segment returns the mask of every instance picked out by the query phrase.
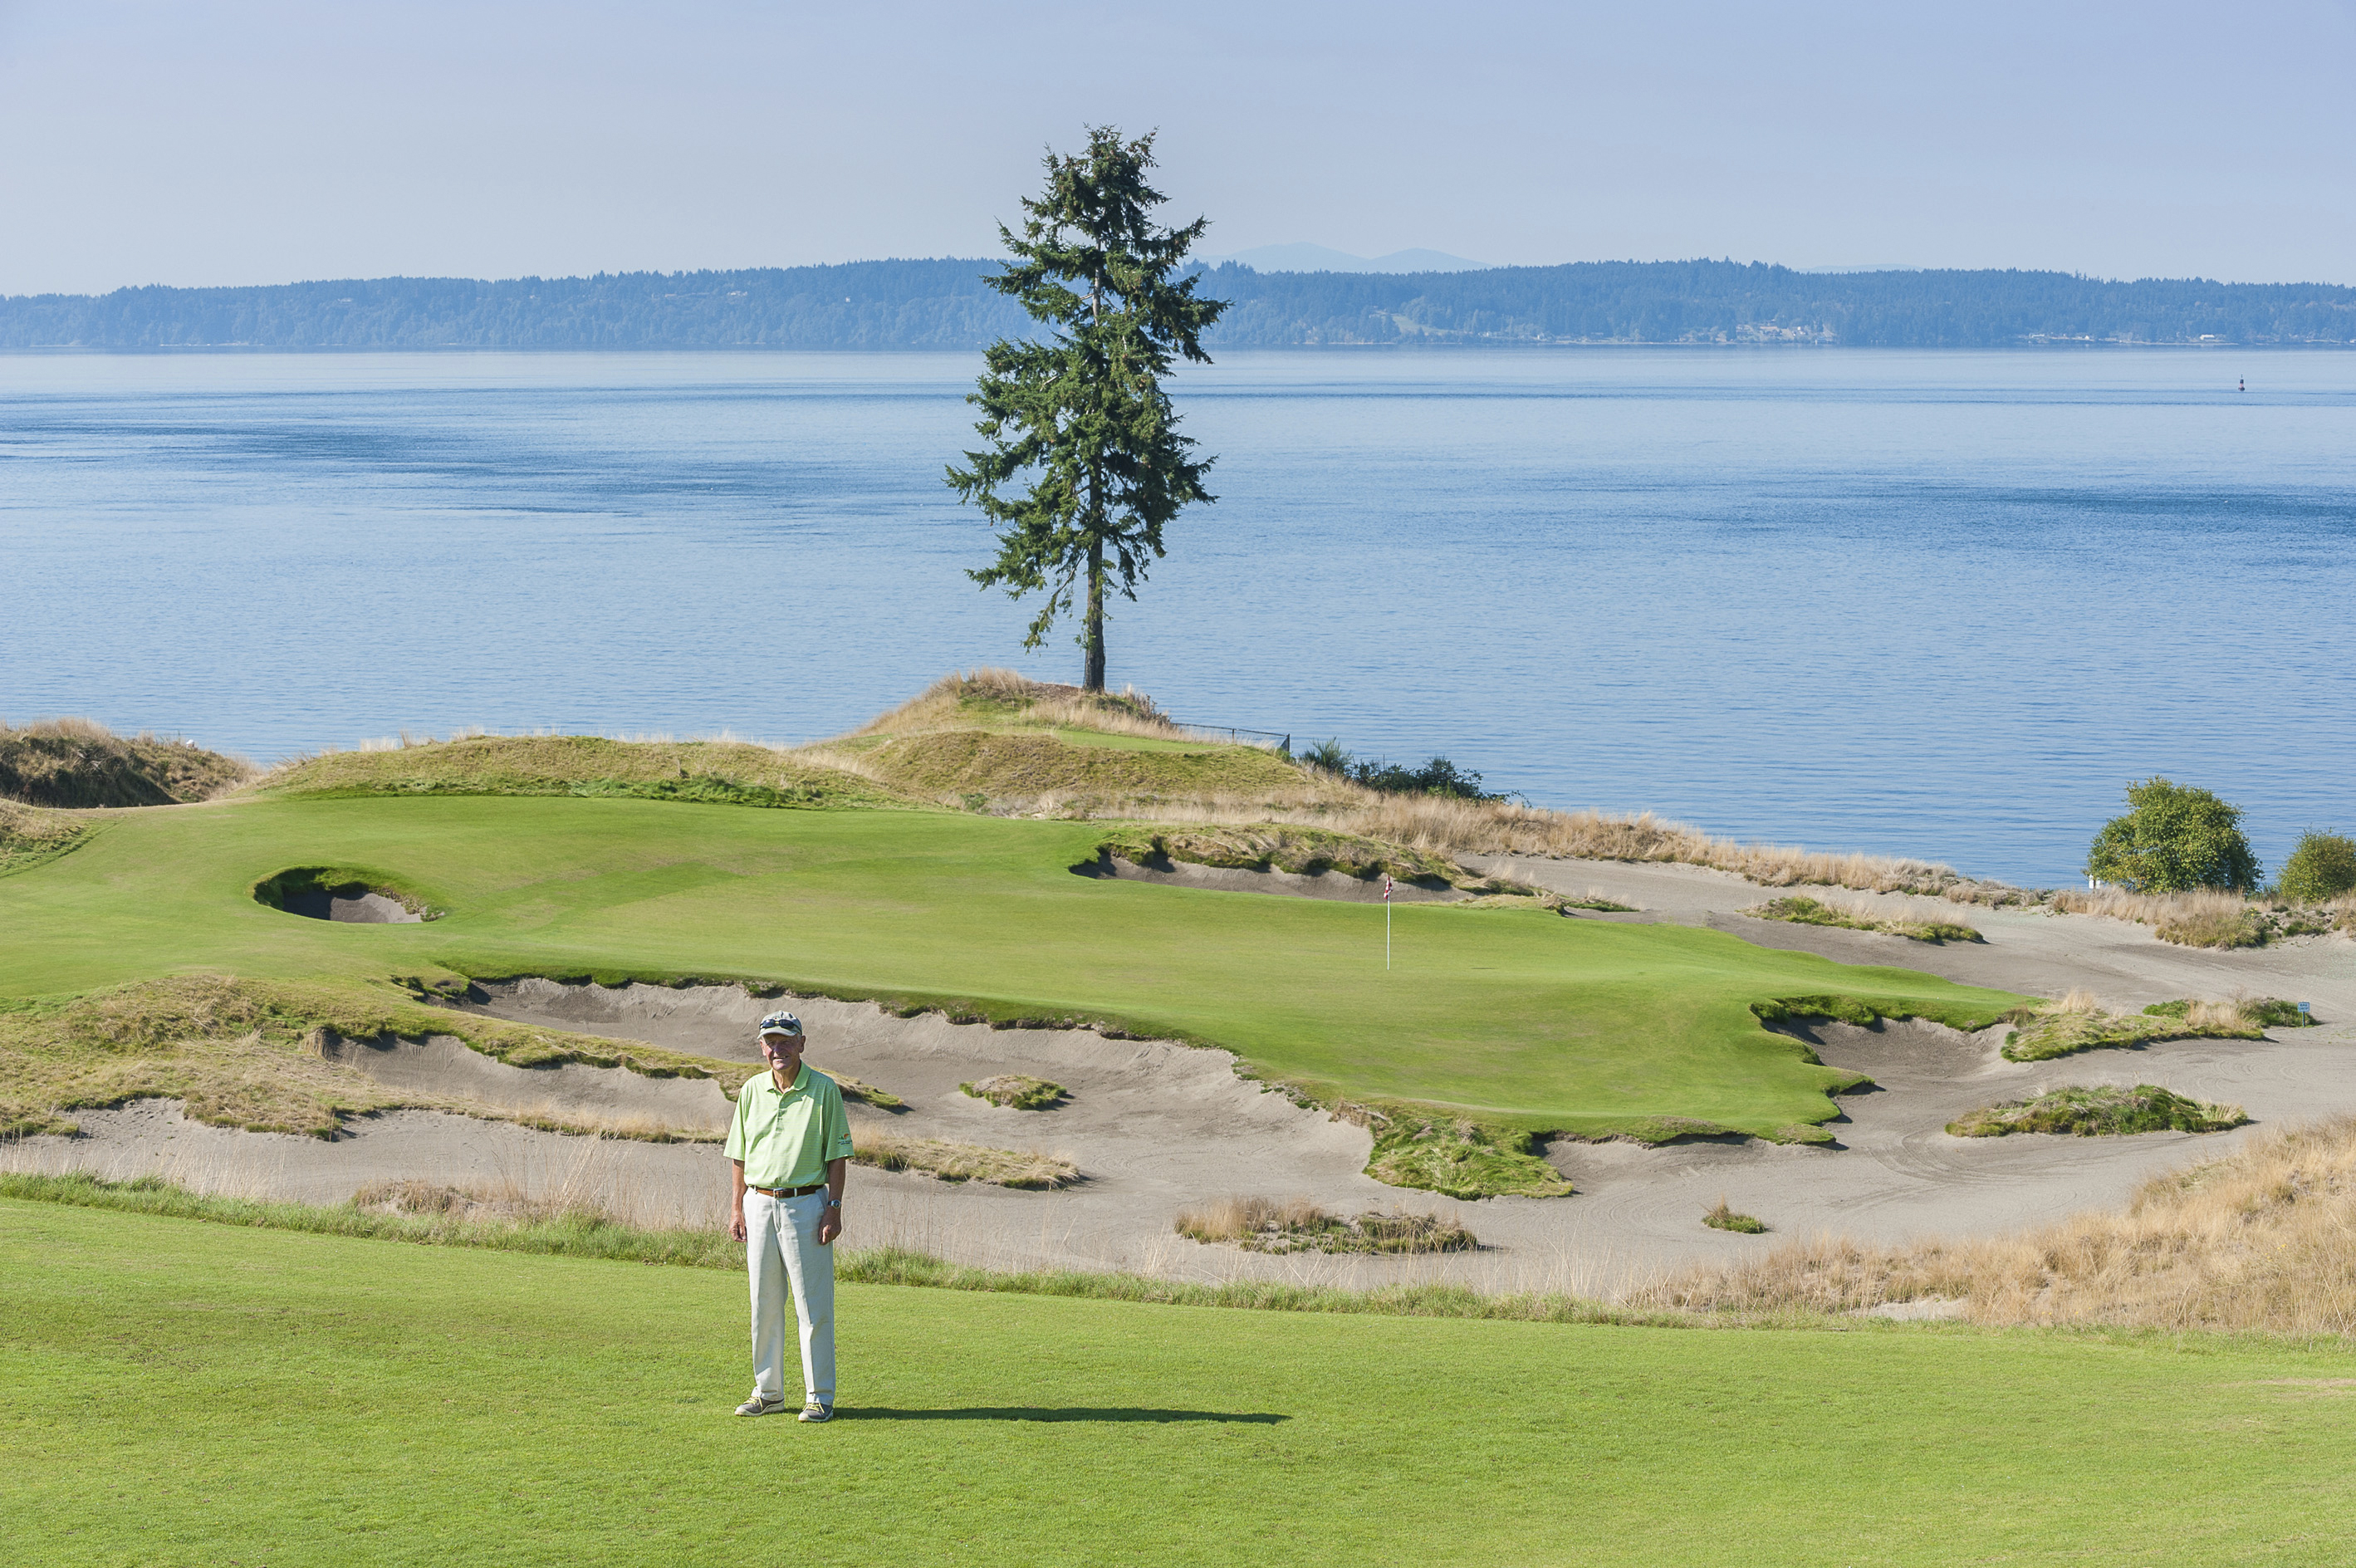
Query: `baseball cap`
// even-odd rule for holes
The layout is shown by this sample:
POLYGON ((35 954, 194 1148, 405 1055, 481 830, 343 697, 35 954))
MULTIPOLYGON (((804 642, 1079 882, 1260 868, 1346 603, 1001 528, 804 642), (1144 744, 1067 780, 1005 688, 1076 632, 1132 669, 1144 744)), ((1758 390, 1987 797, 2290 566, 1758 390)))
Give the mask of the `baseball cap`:
POLYGON ((799 1036, 804 1033, 801 1023, 795 1014, 781 1011, 767 1015, 761 1019, 757 1033, 764 1036, 774 1034, 799 1036))

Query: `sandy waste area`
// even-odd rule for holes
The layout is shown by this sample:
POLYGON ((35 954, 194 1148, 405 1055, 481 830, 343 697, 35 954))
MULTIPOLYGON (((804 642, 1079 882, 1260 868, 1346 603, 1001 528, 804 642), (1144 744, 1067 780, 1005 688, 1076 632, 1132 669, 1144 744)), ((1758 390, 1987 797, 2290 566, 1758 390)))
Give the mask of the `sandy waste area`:
MULTIPOLYGON (((1641 912, 1574 918, 1703 924, 1757 943, 2048 996, 2083 986, 2121 1010, 2176 996, 2275 995, 2310 1003, 2323 1025, 2253 1041, 2181 1041, 2021 1065, 2001 1059, 2002 1026, 1974 1036, 1928 1025, 1820 1026, 1811 1034, 1825 1062, 1869 1075, 1876 1088, 1843 1097, 1832 1149, 1717 1139, 1650 1148, 1625 1142, 1554 1144, 1547 1155, 1579 1187, 1569 1198, 1459 1200, 1385 1187, 1364 1175, 1369 1133, 1237 1077, 1228 1053, 1078 1031, 958 1026, 936 1015, 902 1020, 869 1004, 755 999, 736 989, 594 988, 531 980, 487 989, 476 1011, 583 1033, 643 1040, 758 1067, 751 1029, 765 1010, 789 1005, 806 1020, 809 1058, 904 1099, 898 1113, 851 1106, 855 1126, 1065 1156, 1084 1178, 1063 1191, 1024 1191, 853 1166, 844 1240, 852 1248, 894 1243, 988 1267, 1121 1269, 1205 1280, 1258 1277, 1356 1285, 1424 1279, 1610 1296, 1676 1269, 1822 1232, 1879 1242, 2008 1231, 2086 1208, 2119 1206, 2145 1177, 2223 1153, 2265 1126, 2356 1109, 2356 942, 2332 936, 2230 952, 2177 948, 2126 922, 1805 888, 1829 899, 1938 910, 1980 928, 1985 943, 1933 946, 1890 936, 1753 920, 1737 912, 1776 895, 1729 875, 1687 866, 1500 859, 1485 867, 1571 894, 1602 894, 1641 912), (1308 1198, 1339 1214, 1393 1208, 1453 1215, 1483 1243, 1479 1251, 1419 1258, 1268 1256, 1179 1238, 1173 1224, 1181 1209, 1230 1195, 1308 1198), (2244 1106, 2253 1124, 2227 1134, 1956 1139, 1942 1129, 1963 1111, 2062 1084, 2142 1083, 2244 1106), (1071 1091, 1054 1110, 1006 1110, 963 1094, 958 1085, 1007 1072, 1053 1079, 1071 1091), (1699 1219, 1719 1197, 1771 1227, 1765 1237, 1717 1232, 1699 1219)), ((338 1203, 377 1178, 411 1177, 487 1192, 593 1201, 640 1224, 718 1226, 726 1217, 727 1165, 716 1144, 568 1135, 441 1112, 406 1111, 354 1118, 336 1141, 212 1128, 185 1120, 173 1101, 78 1113, 80 1136, 29 1138, 0 1152, 8 1168, 163 1176, 201 1190, 338 1203)), ((621 1123, 720 1130, 730 1109, 717 1084, 579 1066, 513 1069, 442 1036, 385 1045, 339 1042, 340 1058, 389 1082, 516 1112, 561 1111, 621 1123)))

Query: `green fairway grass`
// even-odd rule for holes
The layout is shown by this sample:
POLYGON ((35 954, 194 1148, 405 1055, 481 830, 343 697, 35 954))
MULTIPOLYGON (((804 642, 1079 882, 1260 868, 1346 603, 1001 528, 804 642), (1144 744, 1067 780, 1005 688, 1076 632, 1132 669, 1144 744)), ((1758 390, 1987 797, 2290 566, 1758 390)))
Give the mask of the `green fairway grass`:
POLYGON ((991 1015, 1085 1018, 1228 1047, 1258 1072, 1323 1097, 1446 1107, 1506 1128, 1587 1133, 1727 1130, 1797 1137, 1835 1112, 1825 1092, 1853 1079, 1812 1062, 1804 1044, 1762 1029, 1751 1006, 1775 997, 1851 997, 1885 1013, 1982 1025, 2022 1000, 1899 969, 1843 966, 1701 929, 1569 920, 1538 911, 1408 906, 1396 910, 1395 968, 1383 969, 1383 911, 1372 907, 1090 879, 1067 869, 1094 856, 1101 826, 911 811, 766 811, 623 799, 361 796, 319 799, 262 798, 112 814, 94 839, 68 855, 0 881, 0 1000, 60 996, 173 972, 365 983, 389 976, 733 977, 991 1015), (403 926, 338 925, 297 918, 254 901, 253 885, 292 866, 378 873, 447 918, 403 926))
POLYGON ((851 1285, 841 1290, 842 1414, 823 1428, 728 1414, 749 1384, 742 1280, 712 1271, 445 1250, 0 1201, 0 1523, 10 1561, 30 1563, 671 1564, 1524 1563, 1556 1564, 2344 1563, 2356 1526, 2356 1399, 2349 1354, 2273 1343, 1870 1326, 1854 1331, 1666 1329, 1280 1314, 851 1285))

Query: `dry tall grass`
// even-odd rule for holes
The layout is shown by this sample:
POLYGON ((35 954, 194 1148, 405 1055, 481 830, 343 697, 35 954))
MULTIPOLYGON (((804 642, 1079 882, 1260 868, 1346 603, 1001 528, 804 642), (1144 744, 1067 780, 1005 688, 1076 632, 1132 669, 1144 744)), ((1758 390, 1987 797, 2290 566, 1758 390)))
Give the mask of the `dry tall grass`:
POLYGON ((2001 1054, 2012 1061, 2044 1060, 2104 1047, 2123 1047, 2147 1041, 2194 1038, 2261 1038, 2268 1023, 2282 1021, 2274 1013, 2287 1004, 2240 992, 2229 1000, 2189 999, 2182 1013, 2115 1013, 2103 1006, 2090 991, 2074 987, 2059 1001, 2019 1019, 2020 1026, 2008 1036, 2001 1054))
MULTIPOLYGON (((107 741, 118 738, 110 727, 99 722, 82 716, 65 715, 36 720, 23 726, 13 726, 0 719, 0 738, 14 736, 57 738, 88 741, 107 741)), ((143 741, 153 741, 156 739, 151 733, 143 731, 136 738, 143 741)))
POLYGON ((85 818, 0 798, 0 875, 32 866, 77 848, 94 830, 94 824, 85 818))
POLYGON ((1479 1244, 1472 1233, 1453 1219, 1431 1213, 1369 1212, 1347 1219, 1330 1213, 1304 1197, 1280 1201, 1261 1197, 1229 1197, 1180 1212, 1173 1227, 1177 1234, 1205 1243, 1228 1242, 1259 1252, 1360 1252, 1407 1255, 1477 1250, 1479 1244))
POLYGON ((0 799, 67 809, 113 808, 188 802, 209 799, 251 778, 258 771, 245 760, 205 750, 192 743, 144 731, 134 736, 121 736, 93 720, 70 716, 41 720, 17 728, 0 722, 0 799))
POLYGON ((1067 1159, 1033 1151, 1020 1152, 935 1139, 907 1137, 862 1126, 854 1128, 855 1161, 888 1171, 915 1170, 951 1182, 973 1181, 1023 1189, 1054 1189, 1070 1186, 1081 1177, 1076 1164, 1067 1159))
POLYGON ((365 1183, 354 1192, 351 1202, 355 1208, 407 1216, 444 1217, 459 1221, 495 1220, 527 1224, 568 1221, 587 1224, 611 1224, 619 1222, 600 1196, 564 1190, 534 1194, 513 1181, 498 1186, 460 1188, 415 1178, 380 1178, 365 1183))
POLYGON ((1988 1325, 2092 1325, 2356 1337, 2356 1117, 2343 1117, 2258 1138, 2230 1155, 2146 1182, 2123 1213, 2088 1213, 2010 1238, 1877 1248, 1830 1236, 1791 1243, 1752 1262, 1696 1269, 1638 1293, 1634 1304, 1712 1312, 1760 1313, 1794 1308, 1838 1313, 1934 1298, 1962 1302, 1970 1320, 1988 1325))
POLYGON ((844 737, 916 734, 975 727, 977 710, 1001 709, 1004 716, 1033 727, 1069 726, 1152 738, 1183 739, 1191 734, 1170 720, 1149 696, 1130 687, 1119 693, 1090 693, 1076 686, 1033 682, 1010 670, 985 667, 944 677, 907 702, 882 714, 844 737))

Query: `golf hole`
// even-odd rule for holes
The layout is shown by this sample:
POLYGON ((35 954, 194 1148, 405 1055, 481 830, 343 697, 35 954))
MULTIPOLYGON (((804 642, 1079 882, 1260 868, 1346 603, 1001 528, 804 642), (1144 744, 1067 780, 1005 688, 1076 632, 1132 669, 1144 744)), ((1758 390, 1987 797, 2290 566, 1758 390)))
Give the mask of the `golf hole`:
POLYGON ((288 914, 326 922, 367 924, 409 924, 438 918, 442 911, 428 908, 423 901, 387 884, 387 880, 348 868, 298 867, 284 870, 256 884, 252 891, 256 902, 288 914))

